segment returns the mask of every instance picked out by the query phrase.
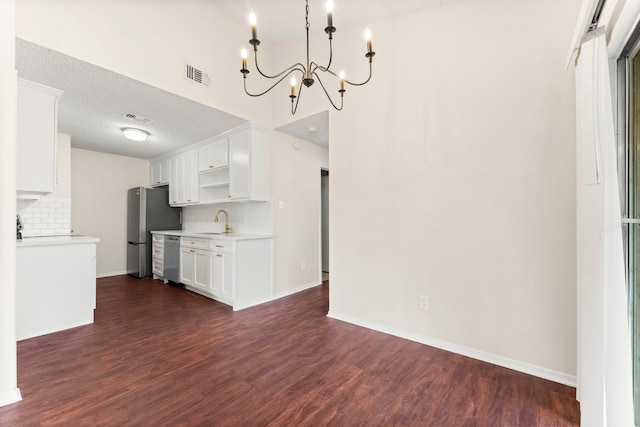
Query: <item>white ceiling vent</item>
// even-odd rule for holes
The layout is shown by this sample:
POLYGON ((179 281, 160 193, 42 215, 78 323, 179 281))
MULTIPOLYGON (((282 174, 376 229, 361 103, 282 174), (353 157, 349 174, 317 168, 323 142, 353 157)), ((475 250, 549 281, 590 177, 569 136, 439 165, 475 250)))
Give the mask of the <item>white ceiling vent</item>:
POLYGON ((203 86, 210 86, 210 82, 211 82, 209 73, 206 72, 186 62, 184 64, 184 74, 186 79, 203 86))
POLYGON ((152 122, 153 120, 149 118, 136 115, 132 113, 124 113, 123 116, 124 118, 140 124, 148 124, 152 122))

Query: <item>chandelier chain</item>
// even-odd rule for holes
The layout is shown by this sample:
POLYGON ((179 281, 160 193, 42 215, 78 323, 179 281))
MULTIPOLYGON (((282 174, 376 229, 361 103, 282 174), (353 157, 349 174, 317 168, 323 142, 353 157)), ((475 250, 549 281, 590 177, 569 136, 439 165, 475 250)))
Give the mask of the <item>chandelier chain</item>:
POLYGON ((308 0, 306 0, 306 10, 305 17, 306 23, 305 27, 308 31, 310 27, 310 26, 308 18, 309 14, 309 7, 308 0))

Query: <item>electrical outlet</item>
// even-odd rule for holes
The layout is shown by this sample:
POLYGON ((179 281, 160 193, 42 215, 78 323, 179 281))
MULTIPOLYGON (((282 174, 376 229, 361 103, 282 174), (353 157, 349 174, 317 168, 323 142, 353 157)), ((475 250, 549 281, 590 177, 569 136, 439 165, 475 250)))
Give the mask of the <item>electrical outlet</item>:
POLYGON ((428 310, 429 308, 429 303, 428 296, 422 295, 420 295, 419 300, 419 308, 422 310, 428 310))
POLYGON ((306 261, 302 261, 301 265, 301 269, 304 270, 306 270, 306 261))

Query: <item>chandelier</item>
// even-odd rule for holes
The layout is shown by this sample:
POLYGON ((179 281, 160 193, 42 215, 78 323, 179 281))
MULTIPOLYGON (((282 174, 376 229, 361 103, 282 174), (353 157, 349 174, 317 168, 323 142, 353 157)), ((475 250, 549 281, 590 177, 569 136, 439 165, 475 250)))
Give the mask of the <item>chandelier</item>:
POLYGON ((337 110, 342 110, 345 87, 345 83, 354 86, 362 86, 370 81, 372 74, 372 60, 375 53, 372 49, 371 33, 367 27, 365 37, 367 44, 367 51, 365 55, 369 63, 369 76, 365 81, 358 83, 347 80, 343 71, 337 74, 330 69, 333 57, 332 45, 333 35, 337 30, 333 25, 333 0, 328 0, 326 4, 327 12, 327 27, 323 30, 328 34, 329 48, 329 58, 326 66, 320 65, 313 61, 310 62, 309 41, 309 9, 308 0, 305 0, 306 4, 305 14, 306 44, 306 60, 304 64, 299 62, 274 75, 267 75, 260 68, 258 64, 258 48, 260 41, 257 37, 256 17, 252 10, 250 19, 252 38, 248 41, 253 47, 255 62, 255 67, 259 74, 268 79, 277 79, 274 84, 261 93, 252 93, 247 90, 247 76, 250 72, 247 68, 247 52, 245 48, 242 49, 242 67, 240 71, 243 75, 244 89, 247 95, 254 97, 262 96, 270 91, 287 77, 293 74, 291 78, 291 93, 289 97, 291 101, 291 110, 292 116, 296 113, 303 86, 311 87, 317 79, 332 106, 337 110), (319 73, 338 79, 338 92, 340 97, 339 106, 334 101, 321 79, 319 73), (298 88, 295 74, 300 72, 301 82, 298 88))

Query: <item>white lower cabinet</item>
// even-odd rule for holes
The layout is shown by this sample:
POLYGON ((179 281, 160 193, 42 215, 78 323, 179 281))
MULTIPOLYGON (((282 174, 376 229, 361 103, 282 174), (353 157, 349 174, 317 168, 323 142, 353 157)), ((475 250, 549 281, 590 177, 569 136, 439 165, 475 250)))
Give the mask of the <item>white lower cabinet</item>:
POLYGON ((233 266, 233 255, 219 252, 213 252, 211 255, 212 264, 211 287, 210 286, 211 293, 216 299, 229 305, 233 305, 233 280, 232 276, 233 266))
POLYGON ((195 250, 194 257, 194 273, 192 285, 205 291, 209 290, 211 286, 212 258, 210 251, 199 250, 195 250))
POLYGON ((152 273, 154 278, 159 279, 163 278, 164 272, 164 235, 158 234, 152 234, 152 273))
POLYGON ((221 240, 183 236, 180 241, 180 282, 191 290, 232 306, 234 310, 245 308, 271 300, 273 296, 273 238, 262 238, 238 240, 221 240))
POLYGON ((195 250, 188 247, 180 247, 180 283, 187 285, 192 285, 194 281, 195 273, 195 250))

